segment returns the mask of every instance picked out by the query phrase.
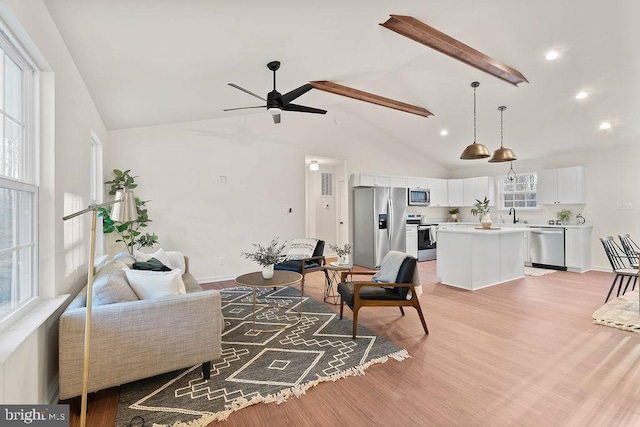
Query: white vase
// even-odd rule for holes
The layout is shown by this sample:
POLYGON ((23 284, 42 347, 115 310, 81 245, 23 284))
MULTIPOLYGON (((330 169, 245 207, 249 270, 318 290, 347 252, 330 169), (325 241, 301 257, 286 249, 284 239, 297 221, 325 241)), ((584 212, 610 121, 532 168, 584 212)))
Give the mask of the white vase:
POLYGON ((264 266, 262 270, 262 275, 264 279, 270 279, 273 277, 274 273, 274 264, 272 264, 270 265, 264 266))
POLYGON ((487 229, 491 228, 492 222, 491 217, 490 219, 490 215, 488 212, 484 214, 481 219, 481 224, 483 228, 487 229))

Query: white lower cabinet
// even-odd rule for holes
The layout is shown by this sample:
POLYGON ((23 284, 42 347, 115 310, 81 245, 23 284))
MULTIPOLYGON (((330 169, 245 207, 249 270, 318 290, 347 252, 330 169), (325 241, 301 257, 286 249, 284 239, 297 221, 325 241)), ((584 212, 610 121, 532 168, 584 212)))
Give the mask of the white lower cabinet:
POLYGON ((565 260, 568 271, 579 272, 583 272, 590 269, 591 257, 591 236, 592 226, 580 226, 582 227, 567 228, 565 232, 565 260))
POLYGON ((412 256, 417 259, 418 257, 418 225, 406 225, 406 253, 412 256))

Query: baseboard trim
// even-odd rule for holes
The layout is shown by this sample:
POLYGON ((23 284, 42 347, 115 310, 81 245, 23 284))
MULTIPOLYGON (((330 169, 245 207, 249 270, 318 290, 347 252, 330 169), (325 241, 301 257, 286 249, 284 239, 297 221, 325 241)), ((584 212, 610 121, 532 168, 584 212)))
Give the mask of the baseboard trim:
POLYGON ((232 275, 216 276, 212 277, 198 278, 196 279, 199 284, 217 282, 224 281, 233 280, 241 274, 230 274, 232 275))

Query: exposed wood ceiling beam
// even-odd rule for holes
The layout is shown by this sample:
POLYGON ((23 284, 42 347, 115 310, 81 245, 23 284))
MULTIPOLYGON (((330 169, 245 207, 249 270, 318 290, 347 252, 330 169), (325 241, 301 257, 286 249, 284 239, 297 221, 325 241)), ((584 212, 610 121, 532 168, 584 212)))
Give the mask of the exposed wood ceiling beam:
POLYGON ((506 81, 516 86, 520 83, 528 81, 520 72, 449 36, 437 30, 410 16, 396 15, 390 15, 391 17, 385 22, 380 25, 406 37, 418 42, 494 76, 506 81))
POLYGON ((377 95, 328 81, 311 81, 310 84, 316 89, 336 94, 371 103, 390 108, 426 117, 433 116, 433 114, 424 108, 377 95))

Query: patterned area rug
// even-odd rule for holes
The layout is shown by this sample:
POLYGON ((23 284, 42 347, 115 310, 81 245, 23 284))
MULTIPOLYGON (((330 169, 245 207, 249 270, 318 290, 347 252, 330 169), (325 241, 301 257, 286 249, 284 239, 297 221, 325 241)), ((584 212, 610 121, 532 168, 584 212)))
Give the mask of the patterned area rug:
POLYGON ((608 302, 593 313, 594 323, 633 332, 640 333, 640 315, 639 311, 640 303, 638 290, 629 292, 608 302))
POLYGON ((549 274, 556 272, 556 270, 550 269, 546 269, 534 267, 530 267, 526 266, 524 268, 524 273, 525 275, 534 276, 541 276, 549 274))
MULTIPOLYGON (((252 332, 252 308, 251 289, 242 287, 222 290, 225 327, 222 338, 222 357, 212 363, 211 378, 208 382, 202 379, 200 365, 121 386, 115 425, 128 425, 133 417, 140 416, 145 419, 145 426, 154 424, 195 427, 226 419, 233 412, 257 403, 282 403, 292 396, 299 397, 308 389, 322 382, 333 381, 344 377, 364 374, 364 370, 373 364, 386 362, 389 357, 399 361, 409 357, 407 351, 359 326, 356 341, 351 338, 352 321, 347 318, 339 319, 339 314, 321 303, 310 298, 303 299, 303 319, 294 326, 278 332, 252 332)), ((272 329, 298 320, 299 290, 294 288, 259 289, 257 304, 256 329, 272 329)))

